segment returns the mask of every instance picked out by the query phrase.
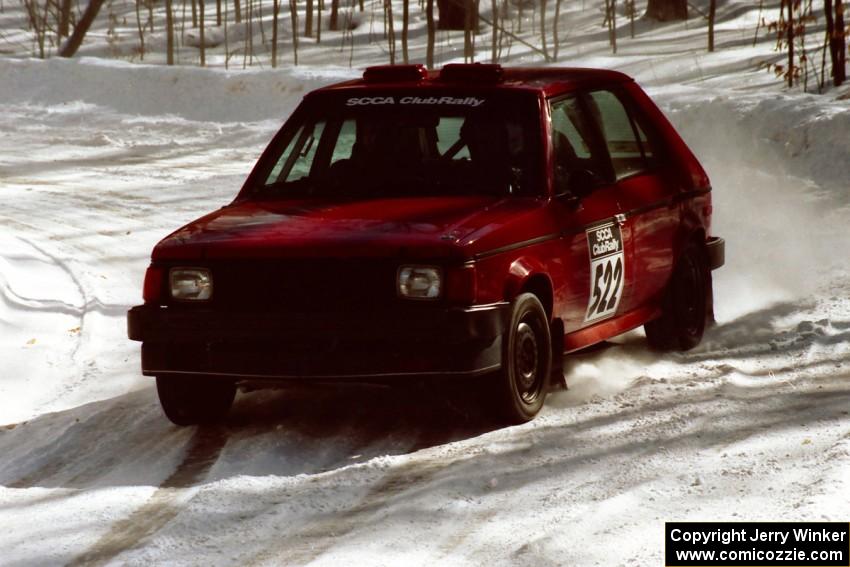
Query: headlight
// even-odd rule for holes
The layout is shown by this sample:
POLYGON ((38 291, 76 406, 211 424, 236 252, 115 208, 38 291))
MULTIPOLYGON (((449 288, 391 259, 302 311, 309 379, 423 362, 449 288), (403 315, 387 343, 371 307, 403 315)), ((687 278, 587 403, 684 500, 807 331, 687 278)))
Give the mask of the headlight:
POLYGON ((397 286, 398 292, 401 297, 412 299, 437 299, 441 296, 442 282, 442 273, 441 269, 437 267, 421 266, 401 266, 398 271, 397 286))
POLYGON ((171 294, 172 298, 179 300, 207 300, 211 298, 213 290, 213 285, 211 273, 208 269, 198 268, 172 268, 169 275, 171 294))

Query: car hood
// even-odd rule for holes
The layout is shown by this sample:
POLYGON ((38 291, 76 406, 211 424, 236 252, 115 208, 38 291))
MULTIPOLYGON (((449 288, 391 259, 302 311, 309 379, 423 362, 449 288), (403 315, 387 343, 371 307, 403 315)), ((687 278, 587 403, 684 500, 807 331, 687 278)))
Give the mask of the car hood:
MULTIPOLYGON (((357 201, 298 200, 276 201, 245 201, 232 204, 186 225, 160 242, 154 250, 153 260, 207 258, 284 257, 328 256, 361 257, 388 256, 421 257, 470 256, 480 251, 482 237, 492 234, 541 208, 541 199, 468 196, 361 200, 357 201)), ((513 234, 511 238, 534 238, 533 234, 513 234)), ((524 232, 542 229, 532 223, 523 223, 529 226, 524 232)))

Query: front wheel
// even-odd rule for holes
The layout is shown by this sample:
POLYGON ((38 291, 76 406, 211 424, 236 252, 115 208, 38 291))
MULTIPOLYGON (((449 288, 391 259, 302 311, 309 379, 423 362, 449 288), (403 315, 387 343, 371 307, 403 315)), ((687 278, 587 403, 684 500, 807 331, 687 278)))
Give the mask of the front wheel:
POLYGON ((198 376, 156 376, 156 383, 159 400, 166 417, 175 424, 181 426, 216 423, 224 419, 230 408, 234 399, 236 391, 235 385, 231 382, 218 379, 214 377, 198 376))
POLYGON ((645 325, 646 336, 651 346, 658 350, 688 350, 700 344, 705 328, 708 309, 710 288, 708 284, 710 275, 704 250, 697 245, 691 244, 682 253, 675 268, 663 301, 661 317, 645 325))
POLYGON ((532 293, 523 293, 513 301, 510 319, 503 335, 502 366, 498 379, 497 404, 502 416, 511 423, 517 424, 529 421, 535 417, 542 408, 548 389, 552 358, 552 345, 547 315, 539 299, 532 293))

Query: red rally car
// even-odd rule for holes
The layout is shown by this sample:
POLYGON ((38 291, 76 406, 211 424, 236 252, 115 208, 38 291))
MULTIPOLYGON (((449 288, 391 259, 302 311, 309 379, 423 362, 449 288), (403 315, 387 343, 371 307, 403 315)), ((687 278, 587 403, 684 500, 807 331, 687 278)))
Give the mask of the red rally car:
POLYGON ((692 349, 701 339, 706 323, 713 320, 711 271, 724 263, 724 240, 711 235, 711 188, 705 171, 665 117, 630 77, 614 71, 570 68, 509 68, 479 65, 447 65, 437 73, 416 65, 370 67, 363 77, 310 92, 268 146, 232 203, 179 229, 156 245, 144 282, 144 304, 129 310, 129 338, 142 342, 142 371, 155 379, 166 417, 181 425, 215 421, 227 414, 239 385, 307 381, 401 381, 442 375, 457 380, 478 376, 495 408, 511 423, 528 421, 540 411, 553 374, 563 378, 561 356, 643 325, 650 345, 659 349, 692 349))

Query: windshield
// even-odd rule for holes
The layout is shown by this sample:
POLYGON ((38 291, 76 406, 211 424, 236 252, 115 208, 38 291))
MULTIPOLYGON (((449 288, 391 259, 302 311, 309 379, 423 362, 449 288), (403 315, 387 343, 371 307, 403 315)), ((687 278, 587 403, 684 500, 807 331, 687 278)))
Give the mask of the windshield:
POLYGON ((446 195, 536 196, 543 193, 538 170, 541 166, 539 125, 536 97, 528 93, 505 93, 478 95, 421 93, 380 95, 370 91, 366 97, 362 93, 316 97, 288 123, 282 139, 264 160, 265 167, 254 195, 261 197, 322 197, 363 198, 412 197, 446 195))

